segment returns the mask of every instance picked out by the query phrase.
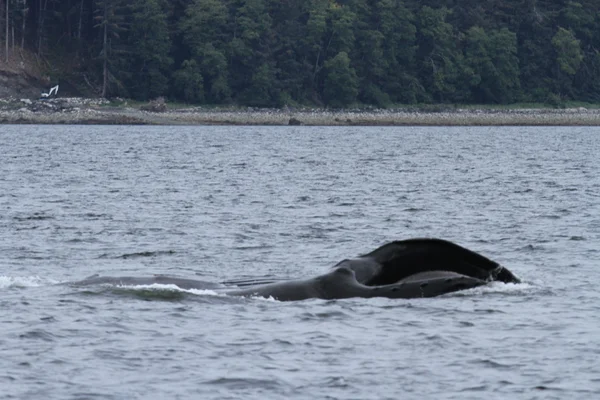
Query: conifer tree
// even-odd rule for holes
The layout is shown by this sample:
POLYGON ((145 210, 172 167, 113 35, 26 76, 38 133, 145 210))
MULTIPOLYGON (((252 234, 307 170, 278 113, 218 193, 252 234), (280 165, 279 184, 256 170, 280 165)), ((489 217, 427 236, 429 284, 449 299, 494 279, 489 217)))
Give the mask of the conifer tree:
POLYGON ((124 30, 124 0, 97 0, 97 7, 95 11, 95 19, 96 23, 94 27, 99 30, 101 37, 101 45, 100 58, 102 62, 102 83, 101 96, 106 97, 112 94, 110 84, 112 83, 118 87, 122 87, 122 83, 112 67, 116 64, 119 52, 117 48, 121 35, 124 30))
POLYGON ((192 58, 196 63, 203 80, 207 100, 212 103, 223 103, 229 101, 231 94, 227 56, 227 43, 230 36, 228 11, 223 2, 219 0, 195 0, 186 8, 186 14, 181 25, 184 41, 189 48, 192 58))
POLYGON ((358 92, 358 81, 355 70, 351 66, 349 55, 345 52, 341 52, 324 64, 327 71, 325 80, 324 95, 326 101, 329 106, 336 107, 342 107, 347 106, 355 102, 358 92))
POLYGON ((130 90, 133 97, 143 100, 154 98, 165 94, 168 89, 168 75, 172 60, 169 55, 170 45, 166 14, 157 0, 135 0, 132 5, 131 21, 128 36, 128 52, 124 55, 127 62, 127 68, 131 74, 129 81, 130 90))

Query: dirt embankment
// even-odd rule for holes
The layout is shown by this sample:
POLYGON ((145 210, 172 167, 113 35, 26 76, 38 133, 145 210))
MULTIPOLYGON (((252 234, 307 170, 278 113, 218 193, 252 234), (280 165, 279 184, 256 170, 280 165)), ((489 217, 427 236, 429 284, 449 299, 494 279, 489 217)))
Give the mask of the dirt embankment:
POLYGON ((0 98, 22 97, 25 98, 39 97, 41 92, 39 89, 41 86, 41 82, 36 78, 22 72, 18 72, 16 73, 12 71, 0 70, 0 98))
POLYGON ((8 61, 2 56, 0 60, 0 99, 19 98, 29 98, 27 99, 39 98, 42 90, 46 89, 52 82, 45 72, 44 61, 39 58, 34 54, 15 48, 10 53, 8 61))

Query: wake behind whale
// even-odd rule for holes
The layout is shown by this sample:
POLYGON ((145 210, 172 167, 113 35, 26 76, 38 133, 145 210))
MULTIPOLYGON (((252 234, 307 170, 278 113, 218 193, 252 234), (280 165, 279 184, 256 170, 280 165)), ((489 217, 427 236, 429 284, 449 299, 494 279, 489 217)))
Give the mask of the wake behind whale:
POLYGON ((94 276, 71 284, 76 286, 101 284, 122 285, 142 285, 163 284, 174 285, 182 289, 208 289, 234 296, 256 296, 285 301, 294 301, 315 298, 323 299, 364 298, 380 297, 409 299, 413 298, 432 297, 485 285, 493 281, 518 284, 520 281, 512 272, 493 261, 475 252, 448 241, 437 239, 409 239, 390 242, 368 253, 358 257, 341 261, 324 274, 312 278, 291 280, 242 280, 217 283, 160 275, 148 277, 110 277, 94 276))

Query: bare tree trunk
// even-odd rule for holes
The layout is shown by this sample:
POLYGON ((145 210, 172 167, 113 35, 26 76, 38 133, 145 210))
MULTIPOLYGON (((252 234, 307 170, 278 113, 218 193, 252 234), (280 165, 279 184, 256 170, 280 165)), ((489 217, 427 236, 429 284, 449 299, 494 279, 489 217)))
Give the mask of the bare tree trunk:
POLYGON ((42 5, 43 1, 41 0, 39 2, 39 4, 38 23, 37 36, 37 54, 40 55, 41 51, 41 46, 42 38, 41 40, 42 33, 43 27, 42 29, 43 24, 43 20, 42 5))
POLYGON ((80 53, 80 51, 82 47, 81 41, 82 31, 82 23, 84 7, 84 0, 81 0, 80 5, 80 10, 78 23, 77 32, 77 40, 76 55, 76 59, 79 59, 80 53))
POLYGON ((26 31, 26 24, 27 16, 29 9, 28 10, 27 0, 23 0, 23 5, 22 16, 23 20, 22 21, 21 42, 21 50, 24 50, 26 31))
POLYGON ((105 2, 104 7, 104 18, 103 25, 104 23, 103 29, 104 27, 103 34, 103 77, 102 98, 106 97, 107 92, 108 76, 108 38, 107 40, 108 34, 108 20, 107 22, 108 14, 108 6, 105 2))
POLYGON ((5 20, 5 57, 6 63, 8 63, 9 53, 9 0, 4 0, 6 1, 5 20))
POLYGON ((47 0, 40 0, 39 14, 38 31, 38 37, 37 52, 39 56, 41 54, 43 37, 44 27, 44 18, 45 12, 47 8, 47 0))
POLYGON ((84 0, 81 0, 80 9, 79 19, 78 24, 78 28, 77 37, 79 41, 81 41, 82 29, 82 20, 84 8, 84 0))

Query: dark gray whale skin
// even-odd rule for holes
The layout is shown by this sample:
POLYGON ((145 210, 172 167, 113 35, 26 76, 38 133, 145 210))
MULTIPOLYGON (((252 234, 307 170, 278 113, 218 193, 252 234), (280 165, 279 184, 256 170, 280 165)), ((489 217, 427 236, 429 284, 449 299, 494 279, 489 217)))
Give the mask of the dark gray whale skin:
POLYGON ((226 293, 233 296, 254 296, 272 298, 282 301, 294 301, 315 298, 323 299, 366 298, 379 297, 408 299, 413 298, 432 297, 485 285, 493 280, 508 283, 516 283, 521 282, 510 271, 497 263, 479 254, 448 241, 437 239, 409 239, 388 243, 367 254, 351 259, 344 260, 337 264, 328 273, 307 279, 266 281, 250 280, 232 281, 221 284, 160 275, 151 277, 106 277, 94 276, 71 284, 76 286, 102 284, 127 285, 171 284, 184 289, 208 289, 226 293))

